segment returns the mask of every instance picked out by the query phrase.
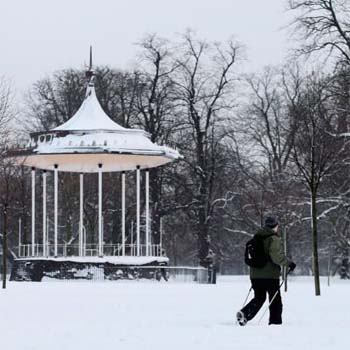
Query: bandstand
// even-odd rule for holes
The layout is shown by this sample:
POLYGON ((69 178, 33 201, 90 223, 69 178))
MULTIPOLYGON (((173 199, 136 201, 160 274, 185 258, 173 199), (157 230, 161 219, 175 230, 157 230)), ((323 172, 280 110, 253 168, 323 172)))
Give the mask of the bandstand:
POLYGON ((144 130, 124 128, 112 120, 102 109, 95 94, 94 75, 90 61, 90 67, 86 74, 87 80, 87 87, 84 101, 76 113, 65 123, 49 131, 32 133, 27 146, 10 154, 16 163, 30 167, 32 179, 31 236, 30 244, 22 244, 19 237, 18 255, 12 273, 11 280, 40 280, 46 275, 74 276, 74 272, 83 277, 82 271, 88 271, 91 277, 92 268, 105 269, 112 266, 119 267, 154 266, 167 264, 168 259, 165 255, 161 244, 152 244, 150 221, 149 169, 163 165, 179 158, 179 153, 174 149, 152 143, 148 135, 144 130), (59 235, 58 198, 60 194, 59 179, 60 172, 72 172, 77 174, 80 183, 79 212, 79 229, 75 244, 62 242, 59 235), (120 216, 121 226, 120 242, 116 244, 105 244, 104 239, 103 202, 103 174, 109 172, 121 172, 121 212, 120 216), (97 207, 98 217, 96 244, 88 244, 84 224, 84 176, 88 173, 97 173, 98 191, 97 207), (135 234, 132 240, 128 239, 126 232, 126 177, 131 173, 136 172, 136 197, 135 234), (38 172, 40 173, 42 192, 42 220, 40 232, 36 230, 36 191, 38 172), (51 236, 47 229, 48 217, 48 190, 53 194, 53 212, 51 236), (53 188, 47 188, 47 174, 53 172, 53 188), (141 231, 141 209, 144 214, 143 229, 141 231), (144 179, 144 187, 140 186, 142 175, 144 179), (145 205, 141 208, 141 196, 145 205))

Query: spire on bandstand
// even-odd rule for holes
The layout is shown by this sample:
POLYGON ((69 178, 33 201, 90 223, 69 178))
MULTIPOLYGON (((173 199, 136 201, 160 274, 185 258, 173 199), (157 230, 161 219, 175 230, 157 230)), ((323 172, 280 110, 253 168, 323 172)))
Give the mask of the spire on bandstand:
POLYGON ((85 73, 88 82, 88 86, 94 86, 94 71, 92 67, 92 47, 90 44, 90 58, 88 70, 86 71, 86 75, 85 73))

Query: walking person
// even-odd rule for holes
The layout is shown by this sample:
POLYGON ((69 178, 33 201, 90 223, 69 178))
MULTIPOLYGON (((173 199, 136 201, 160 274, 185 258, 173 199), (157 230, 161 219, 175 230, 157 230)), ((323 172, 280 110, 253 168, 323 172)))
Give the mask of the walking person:
POLYGON ((254 238, 260 240, 263 244, 262 248, 266 257, 266 261, 262 267, 250 267, 250 276, 252 288, 254 292, 254 298, 236 314, 238 324, 243 326, 256 315, 263 305, 266 299, 266 294, 268 294, 270 303, 269 310, 270 314, 269 321, 269 325, 278 325, 282 324, 282 303, 280 291, 280 282, 281 266, 289 267, 292 272, 297 265, 293 262, 288 260, 284 253, 281 239, 278 233, 278 222, 275 217, 267 217, 265 221, 265 226, 257 232, 254 238))

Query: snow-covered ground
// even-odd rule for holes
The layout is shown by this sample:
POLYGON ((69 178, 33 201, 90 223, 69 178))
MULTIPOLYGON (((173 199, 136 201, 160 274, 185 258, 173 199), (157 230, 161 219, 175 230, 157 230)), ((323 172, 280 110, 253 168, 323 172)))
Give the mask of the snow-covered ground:
POLYGON ((244 300, 249 288, 249 277, 219 277, 217 285, 204 285, 185 283, 147 281, 109 282, 48 282, 40 283, 18 282, 9 282, 8 289, 0 291, 0 325, 1 349, 31 350, 110 349, 135 350, 139 349, 166 350, 246 349, 293 350, 301 349, 314 350, 346 349, 350 342, 350 282, 333 279, 329 288, 324 278, 322 282, 322 297, 315 297, 311 277, 294 277, 289 283, 288 293, 282 293, 284 305, 284 324, 280 326, 267 326, 268 312, 260 324, 258 324, 261 313, 245 327, 235 325, 234 316, 244 300))

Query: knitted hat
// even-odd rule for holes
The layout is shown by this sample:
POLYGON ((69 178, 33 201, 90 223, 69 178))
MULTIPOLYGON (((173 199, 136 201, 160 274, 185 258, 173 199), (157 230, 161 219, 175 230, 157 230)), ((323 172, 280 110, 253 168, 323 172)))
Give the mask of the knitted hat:
POLYGON ((272 229, 276 227, 278 224, 278 222, 276 218, 271 216, 267 216, 269 217, 266 217, 265 222, 265 226, 272 229))

